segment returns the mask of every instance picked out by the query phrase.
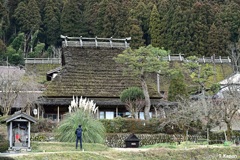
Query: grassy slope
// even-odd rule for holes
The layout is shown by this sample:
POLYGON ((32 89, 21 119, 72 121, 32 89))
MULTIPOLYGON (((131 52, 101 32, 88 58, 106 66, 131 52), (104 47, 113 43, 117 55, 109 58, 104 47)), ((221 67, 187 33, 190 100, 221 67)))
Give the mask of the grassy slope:
POLYGON ((26 64, 26 70, 28 73, 32 73, 36 74, 38 78, 37 77, 37 82, 42 84, 47 83, 46 78, 46 74, 47 72, 60 66, 60 64, 26 64))

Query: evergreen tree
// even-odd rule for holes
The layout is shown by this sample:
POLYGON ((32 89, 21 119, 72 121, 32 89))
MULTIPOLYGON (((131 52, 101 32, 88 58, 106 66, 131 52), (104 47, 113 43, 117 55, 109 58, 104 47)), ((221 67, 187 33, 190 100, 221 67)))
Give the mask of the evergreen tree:
POLYGON ((86 31, 90 37, 99 36, 101 32, 102 31, 97 29, 101 29, 102 26, 99 23, 99 27, 97 24, 101 21, 98 22, 98 20, 100 17, 100 4, 102 4, 102 2, 101 0, 95 1, 97 0, 89 0, 85 1, 84 5, 85 11, 84 9, 83 15, 85 18, 85 23, 87 27, 86 26, 86 31))
POLYGON ((9 17, 7 9, 0 1, 0 18, 1 16, 0 21, 0 38, 4 39, 3 40, 5 39, 5 35, 7 30, 9 26, 9 17))
POLYGON ((219 45, 220 44, 218 39, 219 35, 218 37, 218 31, 215 25, 216 24, 212 24, 212 25, 209 31, 208 36, 208 51, 207 56, 217 55, 220 48, 219 45))
POLYGON ((191 19, 192 18, 193 35, 191 38, 191 42, 193 43, 194 50, 193 50, 191 55, 201 56, 205 56, 207 53, 207 45, 208 33, 210 26, 212 23, 212 20, 211 9, 208 4, 204 4, 203 2, 195 2, 192 9, 191 19))
MULTIPOLYGON (((126 28, 130 27, 131 25, 129 27, 128 23, 128 18, 130 17, 128 9, 126 6, 128 5, 128 2, 127 1, 123 1, 116 5, 119 5, 118 8, 116 22, 115 26, 114 37, 130 37, 129 33, 128 31, 127 33, 125 28, 126 28)), ((141 42, 141 39, 140 40, 141 42)))
POLYGON ((33 33, 38 30, 39 30, 40 26, 41 22, 42 24, 41 20, 40 9, 39 9, 37 4, 35 0, 29 0, 27 7, 28 19, 28 24, 29 22, 28 26, 29 24, 28 30, 31 30, 29 31, 33 33))
POLYGON ((121 35, 121 29, 123 32, 125 26, 121 24, 125 24, 125 23, 127 19, 124 18, 128 17, 120 14, 126 14, 120 10, 123 9, 119 6, 121 6, 121 3, 118 1, 109 1, 106 7, 105 14, 103 20, 103 29, 102 33, 104 37, 112 37, 112 36, 116 37, 120 37, 121 35))
POLYGON ((82 13, 83 11, 83 5, 77 0, 67 0, 64 5, 63 10, 61 16, 61 34, 68 36, 85 36, 86 34, 84 30, 84 18, 82 13))
POLYGON ((174 13, 172 17, 172 24, 173 25, 169 26, 169 30, 168 33, 170 33, 170 39, 172 39, 168 42, 168 46, 172 47, 170 48, 172 52, 172 53, 177 54, 182 53, 186 55, 189 54, 192 46, 191 45, 191 33, 192 31, 189 26, 190 7, 186 5, 187 6, 183 5, 188 2, 182 2, 182 5, 176 7, 174 13))
POLYGON ((19 27, 17 24, 17 21, 14 16, 16 8, 17 8, 19 3, 24 1, 22 0, 7 0, 6 2, 5 0, 7 11, 8 9, 9 18, 10 24, 7 30, 6 36, 6 40, 9 44, 9 41, 13 40, 11 38, 16 35, 20 28, 19 27))
POLYGON ((132 49, 136 49, 144 45, 144 40, 142 39, 143 33, 140 27, 139 23, 137 19, 132 19, 134 18, 129 17, 127 22, 127 26, 125 27, 127 35, 124 37, 129 37, 129 36, 131 37, 130 46, 132 49))
POLYGON ((227 24, 225 26, 227 27, 230 33, 230 38, 231 42, 235 43, 238 42, 239 38, 240 20, 240 9, 239 11, 240 5, 233 1, 229 1, 228 3, 223 9, 220 16, 222 16, 221 17, 223 24, 227 24))
POLYGON ((45 8, 44 19, 44 32, 46 37, 46 41, 47 45, 57 45, 58 41, 59 43, 60 33, 60 13, 59 8, 57 8, 54 4, 52 0, 49 0, 48 5, 47 4, 45 8))
POLYGON ((160 49, 150 45, 146 47, 141 47, 138 49, 132 50, 131 48, 127 48, 123 53, 118 55, 115 59, 116 62, 121 64, 125 64, 126 66, 126 70, 133 75, 135 75, 141 82, 142 88, 144 93, 145 101, 146 104, 144 110, 144 116, 146 120, 150 119, 149 111, 150 111, 151 104, 149 95, 148 91, 148 87, 146 82, 147 74, 148 73, 158 72, 159 70, 164 71, 166 71, 168 67, 168 63, 167 61, 163 61, 163 57, 165 57, 168 53, 166 50, 160 49))
POLYGON ((169 22, 170 20, 170 18, 173 13, 171 8, 170 1, 160 1, 159 4, 159 8, 160 22, 159 26, 160 30, 160 35, 159 39, 161 40, 161 44, 158 46, 165 47, 163 48, 167 49, 171 48, 171 44, 170 46, 169 44, 171 40, 167 40, 171 37, 167 35, 169 34, 167 34, 170 27, 171 26, 169 22))
POLYGON ((24 2, 20 2, 16 10, 15 11, 15 15, 14 15, 21 29, 20 30, 25 33, 24 51, 25 55, 24 57, 26 57, 27 52, 31 52, 33 51, 34 43, 31 43, 32 42, 32 35, 40 28, 41 20, 40 12, 37 4, 35 0, 29 0, 29 1, 26 5, 24 2), (30 46, 30 42, 31 44, 30 46))
MULTIPOLYGON (((145 45, 151 44, 150 43, 149 26, 149 20, 151 12, 151 8, 146 5, 142 0, 140 0, 135 8, 135 6, 132 6, 134 7, 130 10, 132 10, 133 18, 137 19, 139 21, 141 29, 142 29, 143 33, 143 38, 145 41, 145 45)), ((136 5, 136 2, 135 3, 136 5)))
POLYGON ((13 40, 11 44, 12 48, 16 50, 17 53, 18 51, 23 49, 24 39, 24 33, 19 33, 17 37, 13 40))
POLYGON ((187 87, 184 79, 184 75, 181 73, 182 72, 177 70, 174 72, 173 73, 171 77, 170 84, 168 92, 168 100, 171 101, 176 101, 180 99, 178 98, 187 98, 188 94, 187 91, 187 87))
MULTIPOLYGON (((106 37, 103 32, 104 28, 104 18, 107 7, 107 6, 109 2, 108 0, 102 0, 98 7, 97 13, 97 17, 95 21, 94 26, 95 26, 94 29, 95 36, 104 37, 106 37)), ((112 36, 111 34, 110 37, 112 36)))
POLYGON ((26 0, 8 0, 6 1, 7 5, 6 3, 9 13, 9 14, 11 18, 14 14, 15 12, 15 10, 18 6, 20 2, 22 2, 26 3, 26 0))
POLYGON ((27 4, 23 2, 20 2, 18 6, 15 11, 14 16, 18 24, 18 27, 19 25, 21 31, 25 32, 29 29, 24 25, 27 24, 28 24, 27 11, 27 4))
POLYGON ((151 38, 151 44, 155 47, 163 47, 159 45, 161 45, 160 32, 160 16, 158 11, 156 5, 154 5, 151 13, 150 19, 150 23, 149 27, 151 38))
POLYGON ((6 57, 6 53, 5 55, 6 50, 6 46, 4 42, 3 43, 2 39, 0 39, 0 64, 3 65, 3 61, 5 61, 6 57))
POLYGON ((144 106, 144 95, 142 89, 138 87, 131 87, 122 91, 120 96, 120 100, 125 103, 126 107, 126 109, 130 112, 132 117, 136 119, 140 118, 138 116, 139 111, 141 111, 144 106))
POLYGON ((218 35, 219 48, 218 53, 217 55, 220 56, 229 56, 227 52, 228 45, 231 43, 230 40, 230 30, 229 32, 227 24, 224 24, 219 14, 216 15, 215 24, 217 29, 218 35))

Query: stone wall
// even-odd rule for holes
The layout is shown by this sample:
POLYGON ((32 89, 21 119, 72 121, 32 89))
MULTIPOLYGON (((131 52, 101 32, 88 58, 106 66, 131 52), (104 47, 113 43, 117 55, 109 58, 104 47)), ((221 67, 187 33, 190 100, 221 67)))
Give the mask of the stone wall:
MULTIPOLYGON (((181 141, 179 142, 183 141, 183 136, 181 135, 177 135, 159 134, 135 134, 139 139, 139 146, 150 145, 152 145, 158 143, 176 142, 181 141), (175 139, 174 137, 175 135, 175 139)), ((128 137, 131 134, 129 133, 125 133, 127 134, 122 133, 120 134, 108 134, 106 138, 106 144, 108 147, 119 148, 124 148, 125 146, 125 141, 128 137)), ((189 141, 196 141, 199 139, 206 139, 206 136, 198 135, 189 135, 188 138, 189 141)))

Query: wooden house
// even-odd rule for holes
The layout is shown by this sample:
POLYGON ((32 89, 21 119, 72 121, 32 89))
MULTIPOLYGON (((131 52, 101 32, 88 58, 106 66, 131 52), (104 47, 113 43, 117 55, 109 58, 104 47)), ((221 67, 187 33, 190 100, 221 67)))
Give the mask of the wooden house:
MULTIPOLYGON (((125 48, 129 47, 129 42, 130 38, 123 39, 103 38, 93 38, 71 37, 61 36, 65 39, 62 43, 62 67, 52 70, 47 73, 47 79, 51 81, 44 92, 42 97, 39 97, 38 103, 43 106, 45 118, 51 118, 55 120, 61 119, 64 113, 68 112, 68 106, 69 106, 73 96, 86 97, 94 101, 99 108, 97 117, 101 119, 108 118, 110 119, 119 116, 127 116, 128 114, 123 103, 120 100, 120 93, 125 89, 138 86, 141 87, 140 80, 130 74, 123 75, 123 67, 115 62, 113 58, 122 53, 125 48)), ((149 76, 148 82, 147 80, 152 104, 158 104, 162 95, 158 93, 157 84, 157 74, 149 76)), ((143 117, 143 113, 139 117, 143 117)))

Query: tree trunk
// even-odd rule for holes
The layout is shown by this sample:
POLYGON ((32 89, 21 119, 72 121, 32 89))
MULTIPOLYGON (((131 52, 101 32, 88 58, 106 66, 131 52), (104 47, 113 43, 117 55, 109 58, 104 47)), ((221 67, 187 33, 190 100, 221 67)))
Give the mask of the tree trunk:
POLYGON ((149 113, 151 105, 150 98, 148 91, 148 88, 146 82, 143 75, 142 77, 141 75, 141 83, 145 99, 145 102, 144 115, 145 120, 149 120, 150 119, 150 115, 149 113))
POLYGON ((26 54, 27 50, 27 35, 25 35, 24 42, 23 53, 24 51, 24 58, 27 58, 26 54))
POLYGON ((33 52, 33 45, 34 41, 33 43, 32 33, 30 36, 31 45, 30 52, 33 52))
POLYGON ((134 116, 135 119, 138 119, 138 113, 139 112, 135 111, 134 116))
POLYGON ((232 134, 231 123, 230 122, 226 122, 227 126, 227 130, 226 133, 228 142, 229 140, 230 142, 232 134))

